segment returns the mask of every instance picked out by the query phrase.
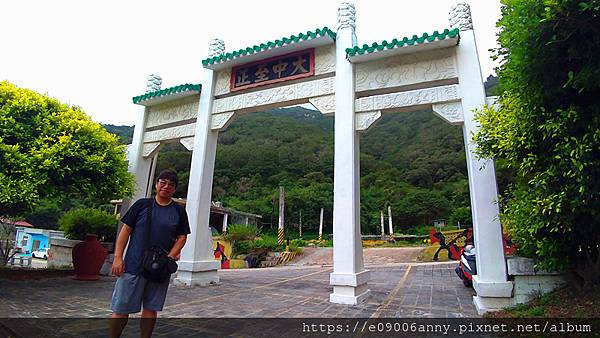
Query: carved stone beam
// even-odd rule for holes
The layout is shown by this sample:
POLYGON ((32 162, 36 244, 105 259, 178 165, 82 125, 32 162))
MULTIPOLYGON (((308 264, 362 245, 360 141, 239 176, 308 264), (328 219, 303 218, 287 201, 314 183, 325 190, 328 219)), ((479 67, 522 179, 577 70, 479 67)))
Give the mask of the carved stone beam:
POLYGON ((215 114, 248 109, 255 109, 258 107, 266 107, 276 104, 282 104, 299 101, 304 102, 310 98, 328 95, 335 93, 335 77, 326 78, 272 88, 249 93, 238 94, 231 96, 214 100, 212 113, 215 114))
POLYGON ((211 117, 211 130, 221 130, 227 128, 229 124, 233 121, 233 117, 235 116, 235 111, 230 111, 232 112, 227 112, 215 114, 214 113, 211 117))
POLYGON ((325 95, 327 96, 314 97, 309 99, 309 103, 310 103, 319 111, 324 115, 328 116, 329 115, 333 115, 335 112, 335 95, 325 95))
POLYGON ((365 132, 377 121, 382 117, 381 111, 372 111, 370 112, 363 112, 355 114, 356 123, 356 127, 355 127, 357 131, 365 132))
POLYGON ((390 109, 394 109, 421 105, 438 103, 442 103, 460 100, 461 97, 458 85, 447 85, 438 87, 387 94, 370 96, 357 99, 355 104, 356 112, 363 112, 390 109))
POLYGON ((194 137, 185 137, 187 138, 182 138, 179 140, 180 142, 187 150, 192 151, 193 149, 194 137))
POLYGON ((147 131, 144 134, 144 142, 149 143, 163 141, 177 140, 183 138, 187 137, 194 136, 195 128, 195 122, 179 126, 171 127, 157 130, 147 131))
POLYGON ((153 157, 159 149, 161 144, 159 143, 161 142, 153 142, 151 143, 144 143, 143 148, 143 157, 145 158, 149 157, 153 157))
POLYGON ((432 105, 433 112, 446 121, 451 124, 456 125, 464 123, 464 115, 462 105, 460 101, 455 102, 437 103, 432 105))

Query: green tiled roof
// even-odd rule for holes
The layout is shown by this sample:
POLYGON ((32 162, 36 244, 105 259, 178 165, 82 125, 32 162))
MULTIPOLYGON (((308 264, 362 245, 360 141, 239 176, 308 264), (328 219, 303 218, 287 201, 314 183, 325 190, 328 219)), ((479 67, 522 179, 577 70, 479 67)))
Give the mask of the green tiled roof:
POLYGON ((220 62, 234 59, 241 56, 252 54, 272 48, 279 47, 293 43, 296 43, 301 41, 313 39, 328 35, 334 40, 336 39, 336 34, 327 27, 324 28, 315 30, 315 32, 309 31, 305 33, 300 33, 296 36, 294 35, 273 41, 271 41, 243 49, 228 53, 226 53, 210 58, 202 60, 202 64, 205 66, 220 62))
POLYGON ((189 91, 201 91, 201 84, 183 84, 178 86, 177 86, 146 93, 145 94, 133 97, 133 103, 136 104, 151 99, 169 95, 189 91))
POLYGON ((422 44, 428 42, 433 42, 436 40, 443 40, 447 38, 452 38, 459 37, 459 29, 457 28, 452 30, 446 29, 441 33, 435 31, 430 36, 427 32, 421 36, 413 35, 412 38, 405 37, 402 39, 394 39, 390 42, 385 40, 379 44, 376 42, 370 45, 365 44, 361 47, 357 46, 346 49, 347 56, 350 57, 357 55, 361 55, 375 52, 376 51, 382 51, 385 49, 391 49, 406 46, 410 46, 418 44, 422 44))

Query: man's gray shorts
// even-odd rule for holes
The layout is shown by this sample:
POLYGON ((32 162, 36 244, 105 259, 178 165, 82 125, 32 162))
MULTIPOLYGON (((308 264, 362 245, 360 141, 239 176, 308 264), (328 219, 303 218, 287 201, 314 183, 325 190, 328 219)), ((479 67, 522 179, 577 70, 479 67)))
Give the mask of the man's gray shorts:
POLYGON ((169 284, 169 280, 163 283, 157 283, 149 281, 143 277, 127 273, 125 273, 116 280, 112 298, 111 307, 113 312, 121 314, 139 313, 142 307, 147 310, 156 311, 161 311, 163 308, 169 284))

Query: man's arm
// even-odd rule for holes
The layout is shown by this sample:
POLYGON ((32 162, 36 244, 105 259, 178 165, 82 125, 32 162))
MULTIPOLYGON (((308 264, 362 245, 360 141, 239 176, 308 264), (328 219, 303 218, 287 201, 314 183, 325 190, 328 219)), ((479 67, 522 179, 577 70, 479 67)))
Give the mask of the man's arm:
POLYGON ((177 239, 169 253, 168 256, 175 260, 179 260, 180 253, 185 244, 187 239, 187 235, 180 235, 176 237, 178 238, 177 239))
POLYGON ((125 269, 123 258, 123 254, 133 228, 124 223, 118 235, 115 245, 114 259, 112 267, 112 274, 120 277, 123 273, 125 269))

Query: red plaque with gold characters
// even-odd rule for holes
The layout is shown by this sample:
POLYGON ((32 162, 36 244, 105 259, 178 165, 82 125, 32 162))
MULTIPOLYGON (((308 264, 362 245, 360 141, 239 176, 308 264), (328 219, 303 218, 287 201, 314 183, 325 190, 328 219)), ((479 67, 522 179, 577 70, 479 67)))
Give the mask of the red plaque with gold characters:
POLYGON ((271 58, 235 67, 232 70, 230 86, 231 91, 236 91, 290 80, 312 76, 314 75, 314 48, 305 50, 271 58))

